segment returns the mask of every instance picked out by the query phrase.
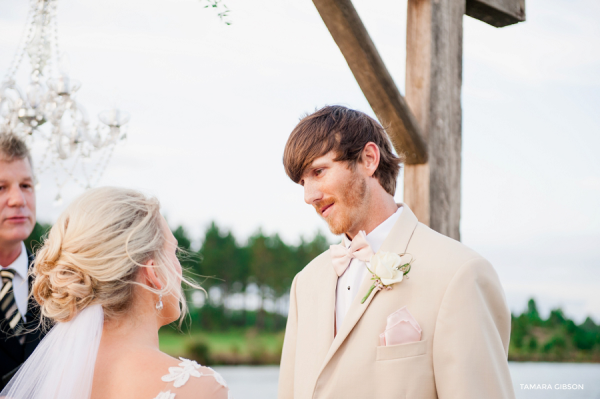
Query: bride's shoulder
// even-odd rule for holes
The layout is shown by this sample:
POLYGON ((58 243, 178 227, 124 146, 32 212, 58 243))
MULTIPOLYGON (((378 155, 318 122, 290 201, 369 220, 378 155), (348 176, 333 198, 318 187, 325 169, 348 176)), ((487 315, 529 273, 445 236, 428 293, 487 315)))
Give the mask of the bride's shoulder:
POLYGON ((183 358, 175 358, 162 354, 160 362, 166 372, 160 378, 166 385, 165 387, 155 399, 193 399, 197 398, 226 399, 229 397, 229 391, 226 382, 222 376, 211 368, 199 364, 195 361, 183 358))
POLYGON ((95 381, 96 397, 143 397, 149 399, 195 399, 199 398, 216 399, 228 399, 228 389, 225 380, 217 373, 209 367, 204 367, 194 361, 182 358, 177 359, 156 350, 135 350, 129 351, 125 349, 120 356, 108 357, 102 362, 95 381))

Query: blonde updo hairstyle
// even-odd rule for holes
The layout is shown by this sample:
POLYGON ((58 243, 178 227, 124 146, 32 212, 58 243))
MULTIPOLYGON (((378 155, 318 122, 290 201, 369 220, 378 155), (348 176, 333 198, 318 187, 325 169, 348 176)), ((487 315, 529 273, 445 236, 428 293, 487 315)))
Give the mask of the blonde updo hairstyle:
POLYGON ((32 293, 40 306, 43 317, 51 319, 55 322, 67 322, 89 305, 102 304, 106 320, 115 319, 127 312, 134 301, 134 287, 138 285, 157 294, 175 293, 178 297, 184 314, 186 310, 186 301, 180 284, 181 278, 165 252, 166 239, 158 199, 149 198, 134 190, 121 188, 105 187, 89 190, 74 201, 61 215, 50 231, 42 247, 36 255, 33 271, 35 278, 32 293), (154 260, 155 273, 164 286, 160 289, 138 282, 138 272, 150 259, 154 260))

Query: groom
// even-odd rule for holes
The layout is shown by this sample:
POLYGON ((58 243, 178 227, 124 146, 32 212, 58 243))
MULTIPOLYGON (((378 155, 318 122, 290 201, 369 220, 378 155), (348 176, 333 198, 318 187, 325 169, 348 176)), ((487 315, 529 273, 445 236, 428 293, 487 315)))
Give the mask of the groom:
POLYGON ((510 315, 498 277, 491 265, 476 252, 420 223, 406 204, 396 204, 393 199, 401 160, 393 154, 385 131, 377 122, 363 113, 340 106, 328 106, 302 119, 290 135, 285 149, 283 161, 288 177, 304 187, 304 199, 327 222, 333 234, 343 234, 342 242, 314 259, 295 278, 291 287, 289 312, 280 370, 279 399, 302 399, 365 398, 474 399, 515 398, 507 362, 510 327, 510 315), (376 273, 377 286, 370 292, 372 272, 376 273))

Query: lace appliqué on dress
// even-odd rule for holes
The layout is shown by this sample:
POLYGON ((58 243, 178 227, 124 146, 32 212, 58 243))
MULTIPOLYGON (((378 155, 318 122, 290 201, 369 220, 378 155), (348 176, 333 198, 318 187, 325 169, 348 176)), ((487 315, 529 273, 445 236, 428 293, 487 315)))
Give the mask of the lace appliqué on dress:
POLYGON ((167 382, 173 382, 173 387, 178 388, 182 386, 189 380, 190 376, 199 377, 202 375, 198 370, 200 366, 197 362, 182 358, 179 359, 183 361, 178 365, 182 367, 169 367, 169 374, 162 377, 162 381, 167 382))
POLYGON ((169 391, 159 393, 157 397, 154 399, 174 399, 175 397, 175 393, 171 393, 170 389, 169 391))
MULTIPOLYGON (((179 363, 179 367, 169 367, 169 374, 165 375, 160 379, 165 382, 173 382, 174 389, 181 387, 189 380, 190 376, 196 377, 207 376, 213 377, 217 383, 226 388, 228 388, 226 383, 223 377, 211 368, 207 367, 213 374, 203 373, 200 369, 201 365, 194 361, 180 357, 181 363, 179 363)), ((172 394, 170 390, 165 392, 160 392, 158 396, 154 399, 175 399, 175 393, 172 394)))

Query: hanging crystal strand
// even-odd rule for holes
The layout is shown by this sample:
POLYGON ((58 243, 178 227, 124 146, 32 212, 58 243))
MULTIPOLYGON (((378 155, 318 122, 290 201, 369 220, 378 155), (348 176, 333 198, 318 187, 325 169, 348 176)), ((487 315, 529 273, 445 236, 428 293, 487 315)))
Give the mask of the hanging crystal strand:
POLYGON ((36 10, 31 25, 33 29, 32 36, 27 42, 25 46, 25 51, 29 54, 33 70, 31 74, 41 74, 47 60, 52 54, 46 54, 44 50, 51 51, 51 48, 48 48, 49 42, 47 34, 47 29, 49 21, 49 3, 45 0, 37 1, 36 10))
POLYGON ((94 180, 94 185, 98 184, 99 181, 101 177, 104 166, 109 158, 110 158, 110 146, 106 147, 102 150, 102 154, 98 161, 94 167, 92 174, 93 182, 94 180))
MULTIPOLYGON (((41 77, 44 74, 43 71, 48 65, 51 61, 52 57, 52 42, 50 32, 52 20, 51 9, 52 4, 49 2, 45 6, 46 11, 44 13, 44 19, 42 29, 42 36, 48 38, 47 44, 48 46, 49 55, 46 59, 43 66, 41 64, 40 67, 39 73, 41 77)), ((41 54, 43 51, 44 44, 40 43, 40 61, 41 59, 41 54)))
POLYGON ((59 65, 60 52, 59 48, 58 33, 58 24, 57 9, 58 1, 55 0, 51 2, 50 14, 51 22, 51 29, 53 29, 53 38, 52 43, 54 47, 54 54, 56 58, 55 60, 49 60, 49 76, 54 76, 54 61, 56 61, 56 65, 59 65))
POLYGON ((99 165, 103 162, 105 155, 105 151, 103 148, 95 153, 100 155, 98 155, 97 159, 93 160, 89 160, 93 165, 92 169, 90 173, 86 173, 86 169, 83 168, 84 176, 86 180, 86 184, 85 189, 88 189, 95 185, 94 183, 94 179, 97 172, 98 165, 99 165))
MULTIPOLYGON (((53 165, 52 160, 52 150, 53 146, 49 144, 43 152, 40 159, 34 162, 34 166, 36 177, 41 175, 52 169, 53 165)), ((40 190, 42 186, 38 179, 36 186, 36 190, 40 190)), ((46 138, 50 142, 51 138, 46 138)))
MULTIPOLYGON (((62 198, 61 194, 62 186, 60 183, 58 173, 55 173, 54 176, 55 182, 57 189, 57 194, 54 200, 53 205, 56 206, 60 206, 62 203, 62 198)), ((53 169, 56 171, 56 162, 53 158, 52 163, 54 167, 53 169)))
MULTIPOLYGON (((55 171, 55 182, 58 189, 58 192, 53 205, 57 206, 61 205, 62 201, 61 190, 73 177, 72 171, 68 170, 68 169, 64 164, 65 160, 61 160, 58 150, 55 149, 52 164, 53 162, 53 168, 55 171), (65 180, 61 183, 59 179, 58 166, 66 175, 65 180)), ((76 166, 76 159, 73 167, 74 169, 76 166)), ((61 139, 56 137, 55 137, 55 139, 61 139)), ((51 146, 55 148, 57 146, 51 146)), ((77 183, 77 181, 74 182, 77 183)))
POLYGON ((61 194, 61 191, 62 187, 58 187, 58 192, 54 200, 53 205, 57 207, 61 205, 63 201, 61 194))
POLYGON ((62 170, 65 172, 66 176, 62 184, 58 184, 59 182, 57 178, 57 183, 59 186, 59 191, 63 187, 70 181, 71 181, 80 187, 85 189, 85 185, 77 177, 73 172, 77 167, 80 160, 80 156, 74 157, 74 161, 70 169, 65 166, 65 160, 58 159, 58 162, 62 170))
MULTIPOLYGON (((85 163, 82 159, 81 165, 81 169, 83 176, 84 181, 85 179, 85 184, 84 189, 87 189, 91 188, 90 183, 90 177, 87 175, 86 170, 85 163)), ((79 155, 80 157, 82 156, 80 155, 79 155)))
POLYGON ((103 161, 105 156, 106 156, 106 151, 102 151, 100 155, 97 160, 93 163, 91 172, 90 173, 88 177, 87 184, 87 188, 91 188, 97 184, 97 180, 96 178, 98 167, 103 161))
POLYGON ((47 151, 44 151, 41 158, 36 162, 36 166, 35 168, 37 173, 40 174, 45 172, 47 168, 48 167, 44 168, 45 163, 46 165, 46 160, 48 156, 49 152, 48 149, 47 151))
POLYGON ((32 83, 39 84, 40 77, 43 75, 43 69, 45 68, 47 61, 50 57, 45 57, 44 52, 46 44, 51 44, 44 39, 48 37, 47 33, 49 24, 49 13, 47 1, 43 1, 42 8, 39 14, 38 30, 40 29, 39 35, 40 37, 37 49, 37 58, 31 58, 33 70, 31 76, 32 83))
POLYGON ((26 52, 26 47, 25 43, 28 43, 31 39, 32 34, 34 25, 32 21, 35 17, 36 4, 36 0, 31 0, 26 19, 26 23, 23 30, 20 38, 19 43, 18 49, 22 49, 22 51, 16 53, 11 63, 4 80, 7 81, 14 79, 14 76, 19 67, 26 52))
POLYGON ((112 144, 106 151, 108 152, 107 156, 103 164, 97 164, 96 169, 94 169, 98 171, 97 174, 94 185, 97 185, 100 181, 107 167, 111 160, 114 153, 115 147, 116 149, 116 144, 112 144))
POLYGON ((74 158, 72 166, 70 170, 65 167, 64 164, 66 161, 61 160, 61 164, 63 168, 63 169, 67 175, 67 177, 63 185, 67 183, 70 179, 71 180, 80 187, 85 188, 85 187, 77 177, 73 173, 77 166, 80 160, 80 155, 78 155, 74 157, 74 158))
POLYGON ((128 127, 127 125, 121 127, 121 136, 120 140, 125 141, 127 139, 128 127))

